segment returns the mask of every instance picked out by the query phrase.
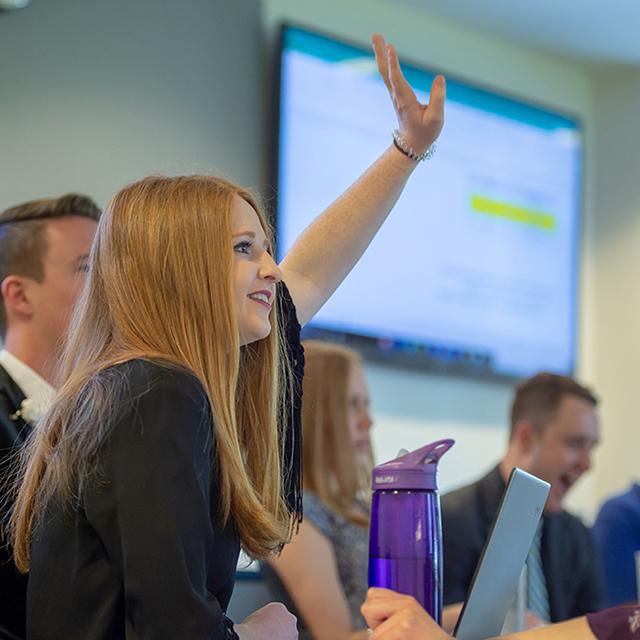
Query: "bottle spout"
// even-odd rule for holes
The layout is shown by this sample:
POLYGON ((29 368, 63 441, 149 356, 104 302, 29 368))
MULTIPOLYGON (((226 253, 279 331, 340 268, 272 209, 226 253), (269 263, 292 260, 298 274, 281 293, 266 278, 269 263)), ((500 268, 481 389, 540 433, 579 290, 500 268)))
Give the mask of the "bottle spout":
POLYGON ((423 456, 423 463, 428 464, 432 463, 437 464, 442 456, 455 444, 455 440, 451 439, 441 439, 443 440, 436 441, 425 447, 421 450, 423 456))
POLYGON ((397 457, 376 467, 379 468, 392 468, 401 469, 420 468, 426 465, 432 465, 436 466, 443 455, 455 444, 455 440, 451 439, 442 439, 431 443, 411 452, 401 449, 397 457))
POLYGON ((423 465, 432 464, 437 465, 442 456, 456 443, 453 439, 441 439, 395 459, 394 462, 400 463, 402 466, 411 467, 417 467, 423 465))
POLYGON ((400 456, 387 462, 381 464, 374 468, 372 474, 372 490, 402 489, 431 490, 437 490, 437 479, 438 463, 442 457, 456 442, 452 439, 442 439, 424 446, 414 451, 400 456))

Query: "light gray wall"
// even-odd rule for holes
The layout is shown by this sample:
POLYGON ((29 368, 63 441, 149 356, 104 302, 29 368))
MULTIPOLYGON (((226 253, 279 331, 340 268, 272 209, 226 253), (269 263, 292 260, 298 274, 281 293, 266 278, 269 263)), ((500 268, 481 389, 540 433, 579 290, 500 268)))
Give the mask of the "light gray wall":
POLYGON ((591 486, 592 500, 597 504, 606 496, 625 487, 633 479, 640 482, 640 464, 637 459, 640 448, 640 413, 636 402, 640 380, 640 288, 638 284, 640 269, 640 128, 638 121, 640 110, 640 69, 630 69, 598 75, 597 110, 597 130, 596 215, 591 244, 594 266, 592 277, 597 298, 593 310, 596 330, 593 337, 593 346, 597 359, 594 369, 595 382, 603 401, 603 442, 597 457, 591 486))
POLYGON ((87 192, 103 204, 120 186, 149 173, 217 172, 245 184, 260 185, 262 178, 264 76, 263 72, 259 0, 171 2, 167 0, 34 0, 26 10, 0 14, 0 209, 26 199, 76 190, 87 192))

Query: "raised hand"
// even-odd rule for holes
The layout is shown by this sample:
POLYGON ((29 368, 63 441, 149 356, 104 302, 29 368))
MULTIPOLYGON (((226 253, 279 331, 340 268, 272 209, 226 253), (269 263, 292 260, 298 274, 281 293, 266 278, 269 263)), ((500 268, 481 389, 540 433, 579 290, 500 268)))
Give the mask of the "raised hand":
POLYGON ((401 70, 396 50, 391 44, 387 44, 381 35, 375 34, 372 38, 372 43, 379 72, 389 92, 398 120, 399 130, 406 143, 418 153, 426 151, 437 138, 441 131, 444 123, 444 107, 446 92, 446 85, 444 77, 440 75, 436 76, 431 87, 429 102, 426 106, 419 102, 413 90, 405 78, 401 70))
POLYGON ((391 45, 387 45, 381 35, 373 35, 372 41, 379 70, 392 99, 398 120, 398 126, 405 150, 413 149, 414 154, 402 154, 390 145, 383 154, 357 181, 305 230, 286 256, 280 266, 296 307, 298 319, 302 325, 312 318, 353 268, 397 201, 407 180, 417 165, 415 156, 424 153, 437 138, 444 124, 445 81, 442 76, 436 77, 431 88, 429 104, 421 104, 401 72, 396 51, 391 45))

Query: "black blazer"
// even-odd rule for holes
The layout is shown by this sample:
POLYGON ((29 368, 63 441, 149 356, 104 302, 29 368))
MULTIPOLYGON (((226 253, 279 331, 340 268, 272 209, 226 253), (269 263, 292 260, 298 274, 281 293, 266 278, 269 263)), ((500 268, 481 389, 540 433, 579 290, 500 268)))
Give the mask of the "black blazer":
MULTIPOLYGON (((590 533, 580 520, 566 511, 558 514, 544 515, 541 548, 543 566, 549 597, 551 621, 558 622, 599 610, 603 605, 603 588, 594 543, 590 533)), ((497 466, 477 482, 443 496, 442 507, 444 559, 444 605, 464 601, 476 567, 506 485, 497 466)))
POLYGON ((79 502, 63 507, 53 498, 39 519, 34 532, 28 589, 27 640, 179 640, 238 640, 224 613, 232 592, 239 549, 239 538, 231 520, 223 527, 218 502, 219 490, 212 415, 202 386, 194 375, 138 359, 101 371, 102 382, 119 395, 118 410, 106 417, 106 438, 98 450, 92 470, 84 482, 79 502))
MULTIPOLYGON (((4 368, 0 365, 0 503, 3 507, 2 517, 6 516, 3 508, 11 508, 11 502, 7 500, 9 478, 8 471, 16 453, 32 428, 20 418, 15 415, 26 396, 4 368)), ((25 637, 26 604, 26 594, 27 582, 26 577, 17 571, 13 562, 10 551, 3 539, 0 552, 0 640, 25 637)))
POLYGON ((4 368, 0 365, 0 453, 5 455, 15 447, 16 443, 21 444, 25 441, 30 428, 23 420, 15 415, 20 408, 22 402, 25 398, 25 395, 4 368))

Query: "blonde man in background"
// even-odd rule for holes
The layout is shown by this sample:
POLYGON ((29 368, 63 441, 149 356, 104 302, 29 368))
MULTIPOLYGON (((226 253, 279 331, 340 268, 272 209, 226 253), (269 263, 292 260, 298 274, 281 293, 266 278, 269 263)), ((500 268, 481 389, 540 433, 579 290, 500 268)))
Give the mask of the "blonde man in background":
MULTIPOLYGON (((33 200, 12 207, 0 213, 0 330, 4 346, 0 352, 0 473, 4 475, 11 456, 22 446, 35 423, 48 407, 55 393, 56 359, 67 332, 69 319, 85 278, 90 250, 101 210, 89 197, 78 194, 68 194, 61 197, 33 200)), ((26 578, 17 572, 10 557, 10 551, 3 543, 0 555, 0 638, 24 638, 26 614, 26 578)), ((7 508, 11 505, 4 488, 0 488, 0 500, 7 508)))

